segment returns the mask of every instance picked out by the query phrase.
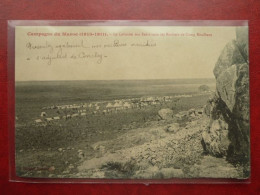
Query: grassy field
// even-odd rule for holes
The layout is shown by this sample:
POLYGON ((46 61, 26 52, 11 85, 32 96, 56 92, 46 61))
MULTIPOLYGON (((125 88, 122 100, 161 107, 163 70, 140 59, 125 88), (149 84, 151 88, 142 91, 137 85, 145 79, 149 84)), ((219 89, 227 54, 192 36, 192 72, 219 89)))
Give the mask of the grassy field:
POLYGON ((32 123, 35 119, 39 117, 43 107, 52 105, 75 104, 84 102, 103 101, 118 99, 137 98, 144 96, 160 96, 182 94, 194 94, 198 92, 198 87, 203 84, 208 85, 213 91, 215 87, 215 81, 211 79, 207 79, 201 80, 197 79, 193 80, 168 80, 146 81, 71 81, 29 82, 16 82, 16 116, 19 118, 16 122, 16 160, 17 174, 22 175, 29 171, 34 172, 39 171, 37 167, 42 167, 47 169, 52 166, 56 167, 56 173, 62 172, 67 162, 73 164, 80 160, 76 151, 84 149, 88 153, 89 157, 96 155, 90 145, 96 142, 110 139, 123 134, 129 129, 144 127, 150 121, 154 121, 159 120, 157 113, 161 108, 172 108, 175 113, 180 111, 203 106, 209 97, 209 94, 178 99, 178 102, 173 101, 158 105, 152 105, 142 109, 130 109, 106 115, 90 115, 74 118, 70 120, 59 120, 45 126, 38 126, 32 123), (66 156, 59 151, 60 148, 67 150, 66 156), (29 167, 36 167, 35 170, 29 167))

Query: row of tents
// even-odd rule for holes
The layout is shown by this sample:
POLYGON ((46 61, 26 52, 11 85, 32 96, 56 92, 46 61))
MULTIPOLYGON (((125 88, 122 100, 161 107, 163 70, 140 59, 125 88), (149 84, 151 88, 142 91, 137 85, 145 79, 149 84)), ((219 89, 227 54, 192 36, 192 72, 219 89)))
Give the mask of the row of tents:
POLYGON ((84 112, 82 112, 80 113, 69 114, 61 117, 59 116, 49 117, 38 119, 35 120, 35 123, 41 123, 45 121, 48 122, 55 121, 53 120, 67 119, 76 117, 81 116, 85 116, 88 114, 84 112))
POLYGON ((87 112, 91 112, 93 114, 101 113, 105 114, 110 113, 114 111, 118 111, 126 109, 137 108, 145 107, 146 106, 159 104, 162 102, 170 101, 174 98, 187 97, 192 97, 192 95, 182 94, 183 95, 168 96, 154 97, 150 97, 134 98, 122 100, 115 100, 111 102, 98 102, 86 103, 76 104, 66 105, 52 106, 41 108, 44 109, 76 109, 78 113, 68 114, 64 116, 47 117, 47 113, 45 112, 41 112, 41 119, 36 119, 35 121, 36 123, 40 123, 45 121, 49 122, 55 120, 59 120, 62 118, 66 119, 75 117, 79 116, 83 116, 87 115, 87 112))
POLYGON ((117 108, 121 107, 126 108, 131 108, 136 106, 136 103, 141 104, 143 103, 144 105, 145 103, 148 105, 156 104, 159 102, 171 101, 174 98, 188 97, 192 97, 194 95, 186 94, 180 94, 176 95, 170 96, 149 97, 133 98, 121 100, 115 100, 112 102, 108 102, 104 101, 100 102, 84 103, 79 104, 59 105, 54 105, 46 107, 41 108, 44 109, 74 109, 89 108, 93 109, 98 110, 103 106, 105 105, 106 108, 117 108))

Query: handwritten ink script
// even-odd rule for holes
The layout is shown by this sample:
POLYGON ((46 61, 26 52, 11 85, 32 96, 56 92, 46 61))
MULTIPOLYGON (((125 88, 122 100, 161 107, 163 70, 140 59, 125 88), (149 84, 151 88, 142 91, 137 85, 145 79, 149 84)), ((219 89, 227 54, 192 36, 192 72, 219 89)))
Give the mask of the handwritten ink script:
MULTIPOLYGON (((135 47, 155 47, 157 46, 156 42, 152 40, 148 40, 136 42, 128 43, 120 41, 116 39, 111 42, 107 42, 100 44, 94 44, 88 43, 88 40, 83 40, 73 42, 67 41, 56 44, 47 41, 43 44, 39 44, 31 42, 26 42, 26 50, 33 51, 37 50, 37 54, 35 57, 36 60, 41 61, 46 61, 47 64, 50 65, 55 61, 60 60, 65 60, 69 59, 74 60, 93 60, 96 64, 101 64, 105 58, 109 57, 104 53, 106 53, 105 49, 112 48, 135 47)), ((32 59, 27 59, 30 60, 32 59)))

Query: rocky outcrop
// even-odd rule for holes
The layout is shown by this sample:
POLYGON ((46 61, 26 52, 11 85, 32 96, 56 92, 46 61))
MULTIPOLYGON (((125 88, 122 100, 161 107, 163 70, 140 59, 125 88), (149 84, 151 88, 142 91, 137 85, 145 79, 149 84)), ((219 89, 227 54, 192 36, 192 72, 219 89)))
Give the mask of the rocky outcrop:
POLYGON ((236 29, 236 40, 233 40, 226 45, 217 61, 214 69, 214 73, 216 80, 216 93, 214 97, 207 102, 209 103, 205 106, 204 113, 210 118, 210 122, 207 128, 203 133, 202 144, 206 152, 215 156, 226 156, 231 161, 249 163, 249 150, 250 146, 249 131, 249 78, 248 49, 248 28, 244 27, 240 27, 236 29))

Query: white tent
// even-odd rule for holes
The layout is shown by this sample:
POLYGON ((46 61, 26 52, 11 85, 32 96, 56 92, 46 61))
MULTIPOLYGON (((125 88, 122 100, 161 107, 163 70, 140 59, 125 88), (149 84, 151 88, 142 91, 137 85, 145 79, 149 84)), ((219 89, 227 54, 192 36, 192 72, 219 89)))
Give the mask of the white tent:
POLYGON ((131 108, 132 107, 130 103, 128 102, 126 102, 122 105, 126 108, 131 108))
POLYGON ((40 119, 36 119, 35 122, 37 123, 41 123, 43 121, 40 119))
POLYGON ((106 107, 107 108, 112 108, 114 106, 110 103, 108 103, 106 107))
POLYGON ((117 102, 112 106, 116 108, 117 107, 121 107, 121 105, 117 102))
POLYGON ((74 117, 79 116, 79 114, 73 114, 70 116, 74 117))

